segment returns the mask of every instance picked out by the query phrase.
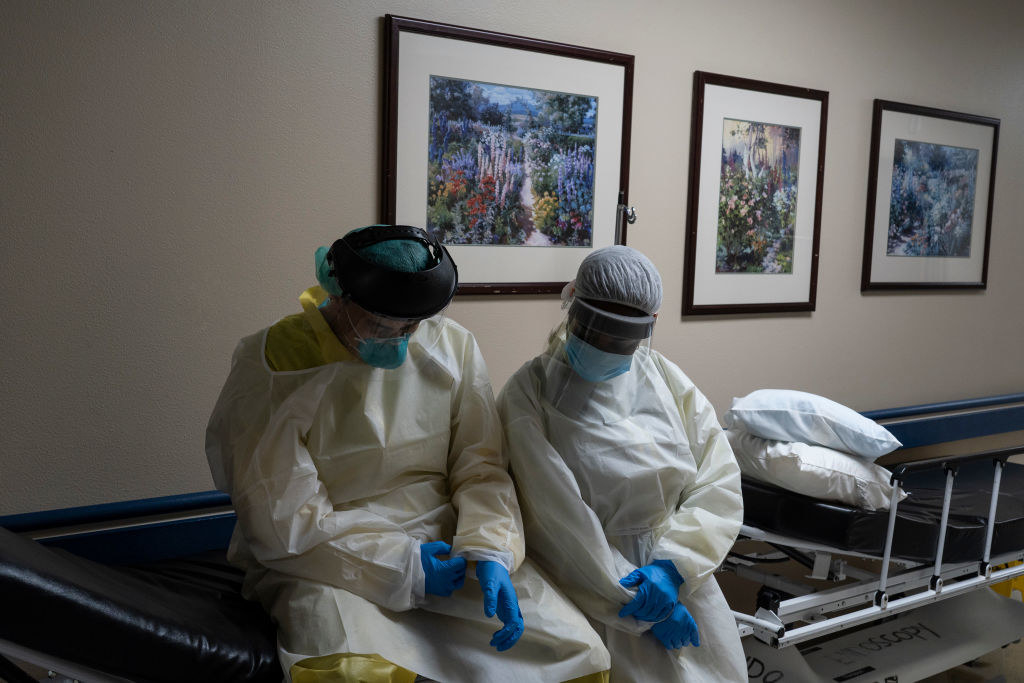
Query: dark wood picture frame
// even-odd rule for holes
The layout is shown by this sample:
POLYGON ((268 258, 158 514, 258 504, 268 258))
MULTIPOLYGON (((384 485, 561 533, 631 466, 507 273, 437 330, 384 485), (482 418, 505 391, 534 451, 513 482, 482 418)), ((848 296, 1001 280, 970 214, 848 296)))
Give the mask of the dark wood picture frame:
MULTIPOLYGON (((694 73, 689 182, 684 269, 683 315, 751 314, 812 311, 815 307, 829 92, 698 71, 694 73), (793 210, 786 208, 786 222, 795 210, 791 231, 770 232, 753 221, 771 213, 769 205, 747 204, 752 235, 777 234, 773 249, 787 237, 792 242, 788 276, 776 273, 755 264, 748 266, 752 272, 726 271, 718 256, 719 206, 725 196, 722 192, 722 151, 726 122, 734 117, 739 125, 746 123, 773 127, 778 131, 798 129, 799 173, 792 177, 793 210), (799 279, 782 281, 777 278, 795 276, 799 279), (780 282, 788 283, 785 288, 772 287, 780 282), (805 158, 809 149, 812 158, 805 158)), ((766 242, 759 247, 768 259, 776 251, 764 250, 766 242)), ((785 274, 784 254, 776 262, 785 274)))
MULTIPOLYGON (((522 88, 592 95, 582 90, 562 90, 536 85, 549 71, 536 66, 550 63, 556 73, 586 70, 587 78, 598 79, 601 91, 615 95, 598 100, 596 94, 594 180, 591 208, 590 246, 493 246, 489 244, 446 245, 460 268, 459 294, 546 294, 560 292, 584 256, 598 246, 626 243, 624 208, 628 200, 629 159, 634 57, 625 54, 386 14, 384 18, 384 46, 383 141, 380 215, 384 223, 409 223, 427 229, 427 200, 406 199, 410 190, 427 197, 427 147, 407 142, 422 133, 407 134, 408 128, 430 128, 429 115, 414 119, 412 126, 402 124, 408 102, 401 101, 400 94, 407 81, 403 81, 403 36, 417 35, 440 40, 447 47, 465 44, 463 49, 480 55, 482 59, 461 61, 499 64, 502 75, 517 67, 516 57, 527 63, 512 84, 497 76, 492 80, 441 72, 440 76, 522 88), (604 101, 621 101, 621 109, 600 109, 604 101), (531 257, 536 249, 549 251, 545 258, 531 257), (602 118, 622 125, 601 126, 602 118), (415 162, 402 163, 401 154, 415 162), (509 258, 513 259, 513 267, 505 267, 509 258)), ((566 79, 574 88, 583 86, 566 79)))
POLYGON ((873 109, 861 291, 909 289, 986 289, 1000 119, 878 99, 874 100, 873 109), (925 173, 911 167, 904 150, 930 151, 938 160, 927 165, 925 173), (894 196, 893 177, 907 178, 908 170, 921 176, 916 190, 908 183, 900 182, 899 198, 894 196), (972 189, 969 202, 956 202, 956 197, 964 198, 964 185, 972 189), (903 213, 908 197, 915 209, 903 213), (893 201, 898 201, 898 216, 893 216, 893 201), (968 156, 952 157, 957 152, 968 156), (971 218, 963 219, 968 210, 971 218))

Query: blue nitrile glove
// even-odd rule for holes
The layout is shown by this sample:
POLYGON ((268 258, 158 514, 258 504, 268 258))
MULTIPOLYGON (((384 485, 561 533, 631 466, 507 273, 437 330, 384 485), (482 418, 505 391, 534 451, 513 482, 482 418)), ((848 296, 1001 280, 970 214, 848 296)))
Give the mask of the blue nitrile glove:
POLYGON ((494 561, 477 561, 476 573, 484 596, 484 612, 487 617, 497 616, 505 625, 494 634, 490 644, 500 652, 507 650, 516 643, 524 631, 525 626, 515 590, 508 572, 503 565, 494 561))
POLYGON ((673 650, 689 644, 697 647, 701 646, 697 626, 689 611, 680 603, 676 603, 669 618, 652 626, 651 631, 663 645, 666 649, 673 650))
POLYGON ((447 543, 440 541, 420 544, 421 560, 425 575, 425 593, 448 597, 464 584, 467 561, 462 557, 457 557, 446 560, 439 560, 436 556, 445 556, 451 552, 452 547, 447 543))
POLYGON ((638 568, 620 580, 620 584, 628 588, 639 586, 634 599, 619 611, 619 617, 633 616, 639 620, 654 622, 659 622, 669 617, 678 598, 678 590, 684 581, 670 560, 654 560, 651 564, 638 568))

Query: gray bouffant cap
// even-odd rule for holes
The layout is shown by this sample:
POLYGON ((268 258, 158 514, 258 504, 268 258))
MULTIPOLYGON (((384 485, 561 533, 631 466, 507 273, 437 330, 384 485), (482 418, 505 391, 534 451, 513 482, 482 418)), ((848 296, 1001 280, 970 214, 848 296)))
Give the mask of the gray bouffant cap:
POLYGON ((594 251, 583 260, 579 267, 575 281, 575 296, 579 298, 625 305, 638 309, 651 316, 660 308, 662 301, 662 280, 654 264, 643 253, 624 245, 611 245, 594 251))

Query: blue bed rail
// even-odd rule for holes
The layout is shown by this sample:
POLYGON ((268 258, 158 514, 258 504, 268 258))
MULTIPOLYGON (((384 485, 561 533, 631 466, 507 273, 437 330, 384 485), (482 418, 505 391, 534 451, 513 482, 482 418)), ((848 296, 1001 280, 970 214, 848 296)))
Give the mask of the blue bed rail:
POLYGON ((862 412, 864 416, 882 423, 907 448, 932 445, 946 442, 1024 430, 1024 392, 998 396, 862 412))
POLYGON ((70 526, 188 511, 196 511, 231 505, 230 496, 219 491, 210 491, 83 506, 4 516, 0 516, 0 525, 14 532, 24 532, 70 526))
POLYGON ((192 555, 211 550, 221 550, 227 547, 236 522, 229 495, 217 491, 210 491, 11 515, 0 517, 0 526, 12 531, 36 537, 44 545, 60 548, 95 561, 113 564, 131 564, 192 555), (94 530, 61 531, 61 527, 80 527, 89 525, 100 527, 94 530))

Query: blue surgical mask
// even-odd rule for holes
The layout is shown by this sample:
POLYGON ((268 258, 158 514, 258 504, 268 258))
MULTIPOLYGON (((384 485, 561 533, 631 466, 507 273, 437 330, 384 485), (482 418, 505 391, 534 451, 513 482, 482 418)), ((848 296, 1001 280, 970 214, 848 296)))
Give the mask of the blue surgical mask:
POLYGON ((601 350, 570 333, 566 345, 566 353, 570 365, 577 374, 585 380, 592 382, 607 381, 630 370, 633 354, 615 354, 601 350))
POLYGON ((357 351, 362 361, 374 367, 385 369, 393 369, 402 365, 406 357, 409 338, 409 334, 393 338, 365 339, 359 341, 357 351))

